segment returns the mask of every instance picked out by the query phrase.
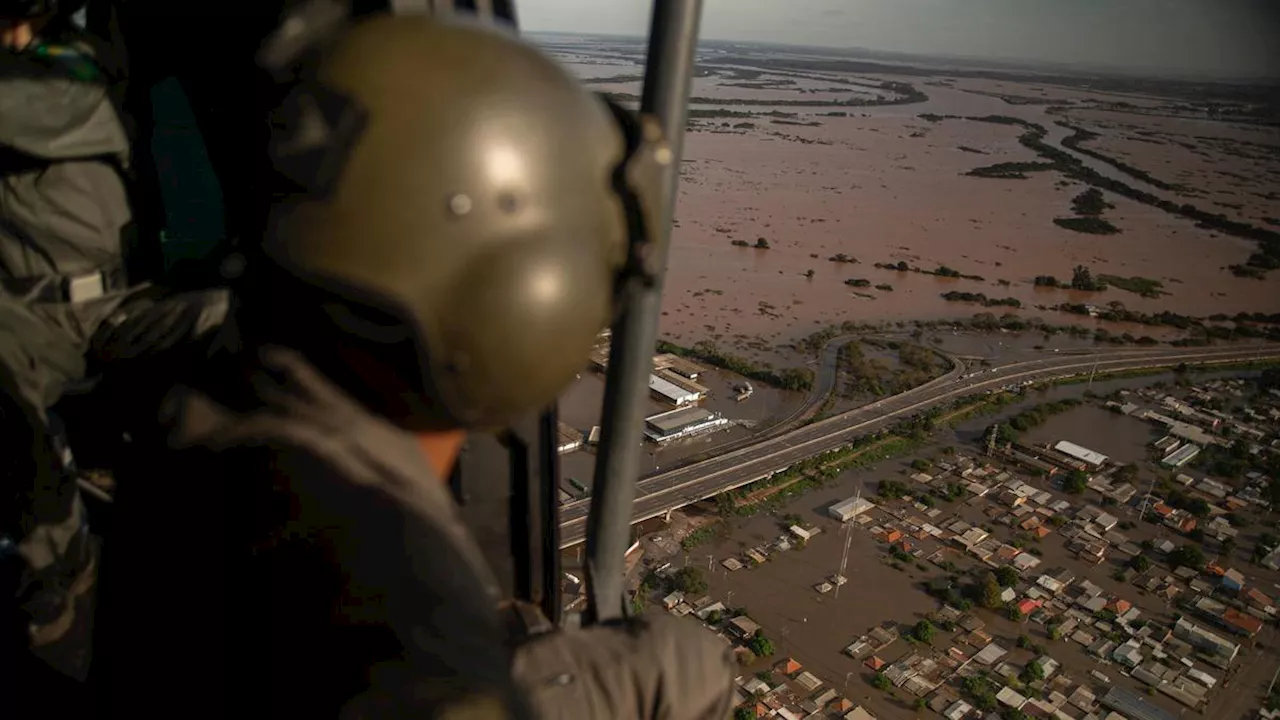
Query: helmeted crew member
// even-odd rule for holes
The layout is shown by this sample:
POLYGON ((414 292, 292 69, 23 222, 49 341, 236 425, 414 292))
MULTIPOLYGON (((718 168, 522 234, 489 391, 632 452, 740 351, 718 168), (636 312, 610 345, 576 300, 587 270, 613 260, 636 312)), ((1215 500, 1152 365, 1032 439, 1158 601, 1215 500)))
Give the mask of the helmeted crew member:
POLYGON ((49 668, 79 681, 85 678, 89 664, 93 590, 98 565, 96 540, 90 535, 70 456, 50 426, 49 408, 90 371, 104 371, 118 360, 153 358, 157 353, 194 342, 219 325, 229 306, 225 291, 165 297, 145 284, 130 283, 126 270, 132 214, 129 199, 130 138, 112 99, 113 72, 98 58, 90 38, 70 20, 85 0, 0 0, 0 431, 8 457, 0 484, 0 665, 7 669, 4 680, 22 689, 49 668))
MULTIPOLYGON (((110 625, 106 669, 112 716, 166 709, 212 717, 724 718, 732 706, 729 647, 711 634, 673 619, 629 622, 511 642, 499 619, 499 590, 444 483, 468 429, 497 428, 554 400, 586 362, 597 333, 612 318, 616 284, 626 264, 634 203, 623 199, 629 152, 618 116, 547 58, 503 31, 463 21, 413 16, 383 16, 343 25, 311 57, 276 121, 275 164, 298 188, 275 208, 263 246, 268 260, 248 268, 232 319, 240 344, 169 395, 162 413, 167 451, 145 456, 118 494, 115 569, 102 593, 110 625)), ((277 40, 305 34, 307 25, 286 23, 277 40)))

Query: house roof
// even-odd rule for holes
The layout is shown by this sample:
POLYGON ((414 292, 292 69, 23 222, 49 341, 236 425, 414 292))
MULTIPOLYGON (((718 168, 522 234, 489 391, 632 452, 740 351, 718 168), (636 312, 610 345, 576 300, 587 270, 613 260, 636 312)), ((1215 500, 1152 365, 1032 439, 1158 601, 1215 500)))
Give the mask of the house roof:
POLYGON ((793 658, 787 658, 775 665, 775 670, 783 674, 790 675, 798 672, 803 669, 803 665, 793 658))
POLYGON ((1243 594, 1249 602, 1262 607, 1267 607, 1275 604, 1269 596, 1255 588, 1247 588, 1243 594))
POLYGON ((1105 607, 1110 610, 1111 610, 1117 614, 1122 614, 1128 611, 1132 607, 1132 603, 1126 600, 1119 598, 1113 598, 1105 607))
POLYGON ((1240 630, 1250 635, 1258 633, 1263 628, 1263 622, 1259 619, 1230 607, 1222 616, 1223 622, 1232 627, 1240 630))

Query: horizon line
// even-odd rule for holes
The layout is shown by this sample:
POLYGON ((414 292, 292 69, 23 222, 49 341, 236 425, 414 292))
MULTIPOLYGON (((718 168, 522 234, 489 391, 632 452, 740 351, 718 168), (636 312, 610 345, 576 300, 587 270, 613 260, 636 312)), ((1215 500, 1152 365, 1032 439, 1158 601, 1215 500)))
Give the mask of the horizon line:
MULTIPOLYGON (((723 43, 846 53, 863 53, 873 57, 877 55, 902 58, 908 60, 934 60, 984 63, 1030 71, 1041 71, 1052 68, 1060 71, 1087 74, 1120 75, 1129 77, 1187 82, 1208 82, 1230 84, 1272 85, 1280 86, 1280 76, 1209 72, 1140 66, 1114 66, 1001 56, 983 56, 917 52, 897 50, 880 50, 858 46, 840 46, 710 37, 699 37, 699 44, 706 42, 723 43)), ((644 34, 550 30, 524 30, 528 35, 560 35, 576 37, 622 39, 647 42, 648 36, 644 34)))

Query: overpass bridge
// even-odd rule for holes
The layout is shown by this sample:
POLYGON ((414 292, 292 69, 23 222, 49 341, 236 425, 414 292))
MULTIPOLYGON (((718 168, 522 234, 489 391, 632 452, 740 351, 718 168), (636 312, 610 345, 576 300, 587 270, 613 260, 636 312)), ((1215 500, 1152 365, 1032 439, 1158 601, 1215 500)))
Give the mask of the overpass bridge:
MULTIPOLYGON (((1008 363, 963 375, 956 366, 947 374, 915 388, 826 419, 760 441, 696 463, 640 480, 633 508, 633 524, 768 477, 814 455, 846 446, 856 438, 879 431, 901 420, 957 398, 994 389, 1015 382, 1040 382, 1097 372, 1112 372, 1187 364, 1203 365, 1280 359, 1280 345, 1257 345, 1253 347, 1165 349, 1119 348, 1085 354, 1059 354, 1039 359, 1008 363)), ((560 509, 561 549, 583 542, 590 498, 564 503, 560 509)))

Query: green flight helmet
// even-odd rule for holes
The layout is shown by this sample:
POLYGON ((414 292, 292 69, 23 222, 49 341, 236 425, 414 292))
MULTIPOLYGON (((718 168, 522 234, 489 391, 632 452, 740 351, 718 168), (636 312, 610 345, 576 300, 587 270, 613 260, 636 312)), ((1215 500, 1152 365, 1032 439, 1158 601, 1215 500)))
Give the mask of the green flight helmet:
MULTIPOLYGON (((505 30, 460 17, 381 15, 345 27, 317 51, 306 101, 319 107, 329 92, 359 108, 358 130, 350 133, 339 164, 318 160, 332 176, 327 187, 277 207, 263 248, 277 263, 302 277, 320 278, 387 300, 406 319, 422 350, 423 417, 400 423, 426 428, 503 426, 521 414, 551 404, 586 364, 597 335, 611 321, 620 273, 628 261, 629 207, 617 189, 629 148, 616 112, 598 95, 588 92, 555 62, 505 30)), ((304 145, 318 131, 295 113, 291 143, 304 145)), ((331 131, 345 122, 335 113, 326 122, 331 131)))

